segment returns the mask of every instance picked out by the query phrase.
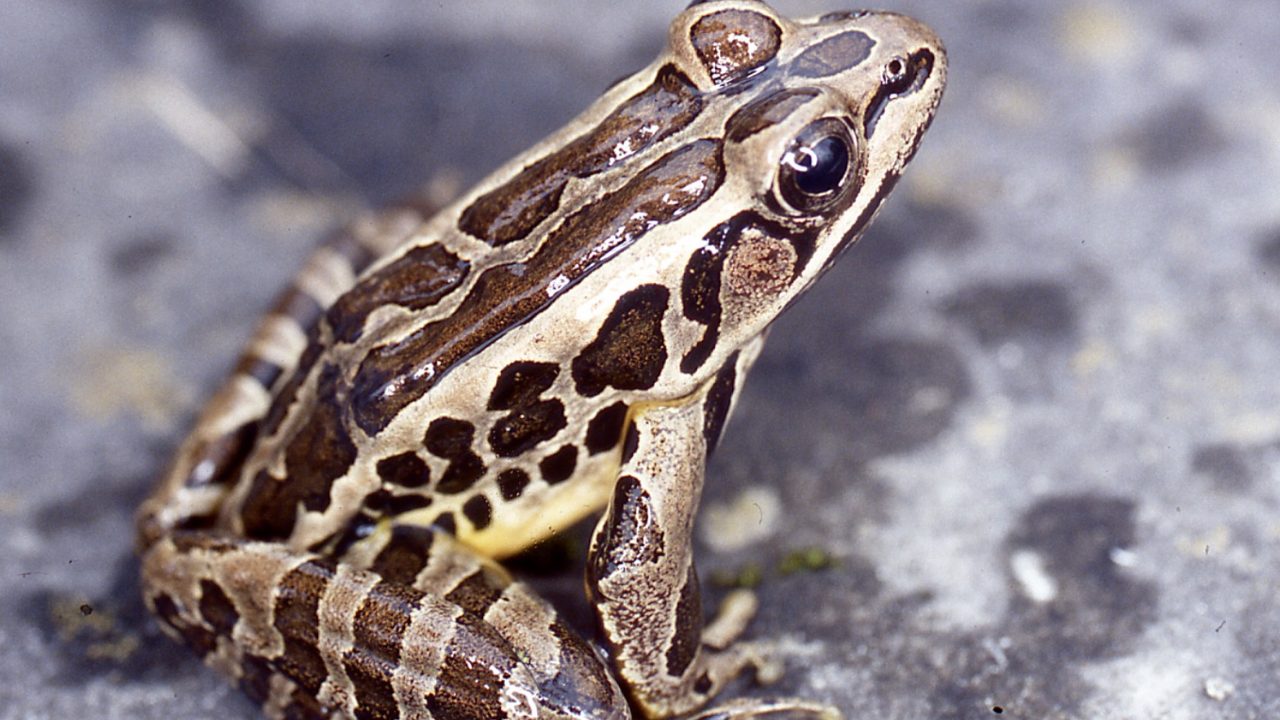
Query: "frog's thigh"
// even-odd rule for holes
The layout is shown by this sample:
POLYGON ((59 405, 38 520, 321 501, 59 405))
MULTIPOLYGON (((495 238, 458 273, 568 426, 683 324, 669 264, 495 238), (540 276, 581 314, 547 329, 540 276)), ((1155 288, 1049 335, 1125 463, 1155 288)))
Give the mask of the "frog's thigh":
POLYGON ((424 199, 415 207, 397 208, 367 217, 333 233, 320 244, 261 321, 231 375, 206 404, 159 487, 141 507, 138 524, 143 542, 148 544, 169 529, 197 517, 207 522, 217 516, 233 485, 244 458, 251 450, 273 399, 273 395, 297 368, 309 350, 321 350, 315 341, 315 329, 327 309, 356 282, 357 275, 415 231, 435 206, 424 199))
POLYGON ((355 564, 291 550, 280 544, 256 542, 204 532, 181 532, 157 542, 144 556, 143 575, 148 605, 204 655, 206 662, 232 675, 274 717, 328 717, 331 710, 357 718, 438 717, 487 719, 496 717, 583 718, 628 718, 627 704, 602 661, 560 621, 546 603, 444 535, 421 530, 408 545, 402 530, 362 569, 355 564), (424 550, 426 561, 406 584, 403 550, 424 550))

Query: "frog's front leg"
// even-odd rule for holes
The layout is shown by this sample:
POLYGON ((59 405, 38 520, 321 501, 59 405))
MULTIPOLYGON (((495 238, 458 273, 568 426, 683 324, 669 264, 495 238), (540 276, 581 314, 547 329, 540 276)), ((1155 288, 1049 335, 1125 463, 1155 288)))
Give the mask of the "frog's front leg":
MULTIPOLYGON (((745 643, 733 644, 755 611, 754 595, 740 590, 727 599, 718 618, 704 628, 697 574, 692 555, 692 529, 701 494, 707 456, 728 416, 736 381, 749 363, 752 352, 731 359, 704 391, 682 404, 645 407, 635 413, 624 444, 623 461, 610 506, 596 528, 587 568, 587 586, 616 670, 634 704, 648 718, 669 718, 699 709, 745 668, 768 666, 757 645, 745 643)), ((838 713, 826 707, 798 701, 740 701, 698 714, 698 718, 839 718, 838 713)))
POLYGON ((212 531, 180 531, 158 539, 142 558, 146 602, 170 630, 202 653, 206 662, 235 678, 271 718, 387 720, 399 718, 586 720, 625 720, 630 717, 627 703, 605 664, 584 640, 571 631, 544 600, 444 532, 415 526, 400 526, 378 533, 341 560, 292 550, 282 544, 251 541, 212 531))

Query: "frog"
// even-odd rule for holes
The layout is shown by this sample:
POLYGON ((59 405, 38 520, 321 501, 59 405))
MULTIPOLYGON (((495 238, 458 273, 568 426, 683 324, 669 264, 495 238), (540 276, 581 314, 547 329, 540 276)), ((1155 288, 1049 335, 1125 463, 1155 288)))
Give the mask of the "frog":
POLYGON ((240 686, 270 718, 833 718, 837 709, 802 699, 716 699, 738 676, 770 674, 768 643, 743 640, 758 602, 747 589, 731 592, 706 623, 692 546, 707 464, 773 321, 860 239, 920 145, 946 86, 946 54, 935 33, 916 20, 891 12, 845 11, 789 20, 759 0, 699 0, 675 17, 657 60, 613 86, 571 122, 449 202, 412 201, 361 218, 323 242, 265 316, 226 382, 214 393, 136 518, 142 594, 162 628, 240 686), (501 563, 598 514, 583 571, 595 634, 581 631, 501 563))

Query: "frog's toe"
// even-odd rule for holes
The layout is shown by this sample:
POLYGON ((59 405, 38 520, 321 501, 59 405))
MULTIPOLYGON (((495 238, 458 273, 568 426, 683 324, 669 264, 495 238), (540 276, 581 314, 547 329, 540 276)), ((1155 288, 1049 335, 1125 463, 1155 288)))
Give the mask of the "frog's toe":
POLYGON ((843 715, 836 708, 818 703, 790 698, 784 699, 743 699, 731 701, 687 717, 685 720, 843 720, 843 715))
POLYGON ((702 642, 711 648, 718 649, 725 649, 741 636, 758 610, 758 601, 753 590, 739 589, 728 594, 721 604, 715 619, 703 629, 702 642))

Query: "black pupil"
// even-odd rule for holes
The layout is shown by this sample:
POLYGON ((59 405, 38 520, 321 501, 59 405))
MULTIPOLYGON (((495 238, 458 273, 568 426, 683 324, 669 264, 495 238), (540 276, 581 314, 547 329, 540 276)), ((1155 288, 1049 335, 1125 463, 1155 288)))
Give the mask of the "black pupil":
POLYGON ((793 154, 796 184, 800 190, 809 195, 822 195, 837 189, 843 180, 848 167, 849 158, 847 144, 838 137, 828 136, 808 146, 797 149, 793 154))

